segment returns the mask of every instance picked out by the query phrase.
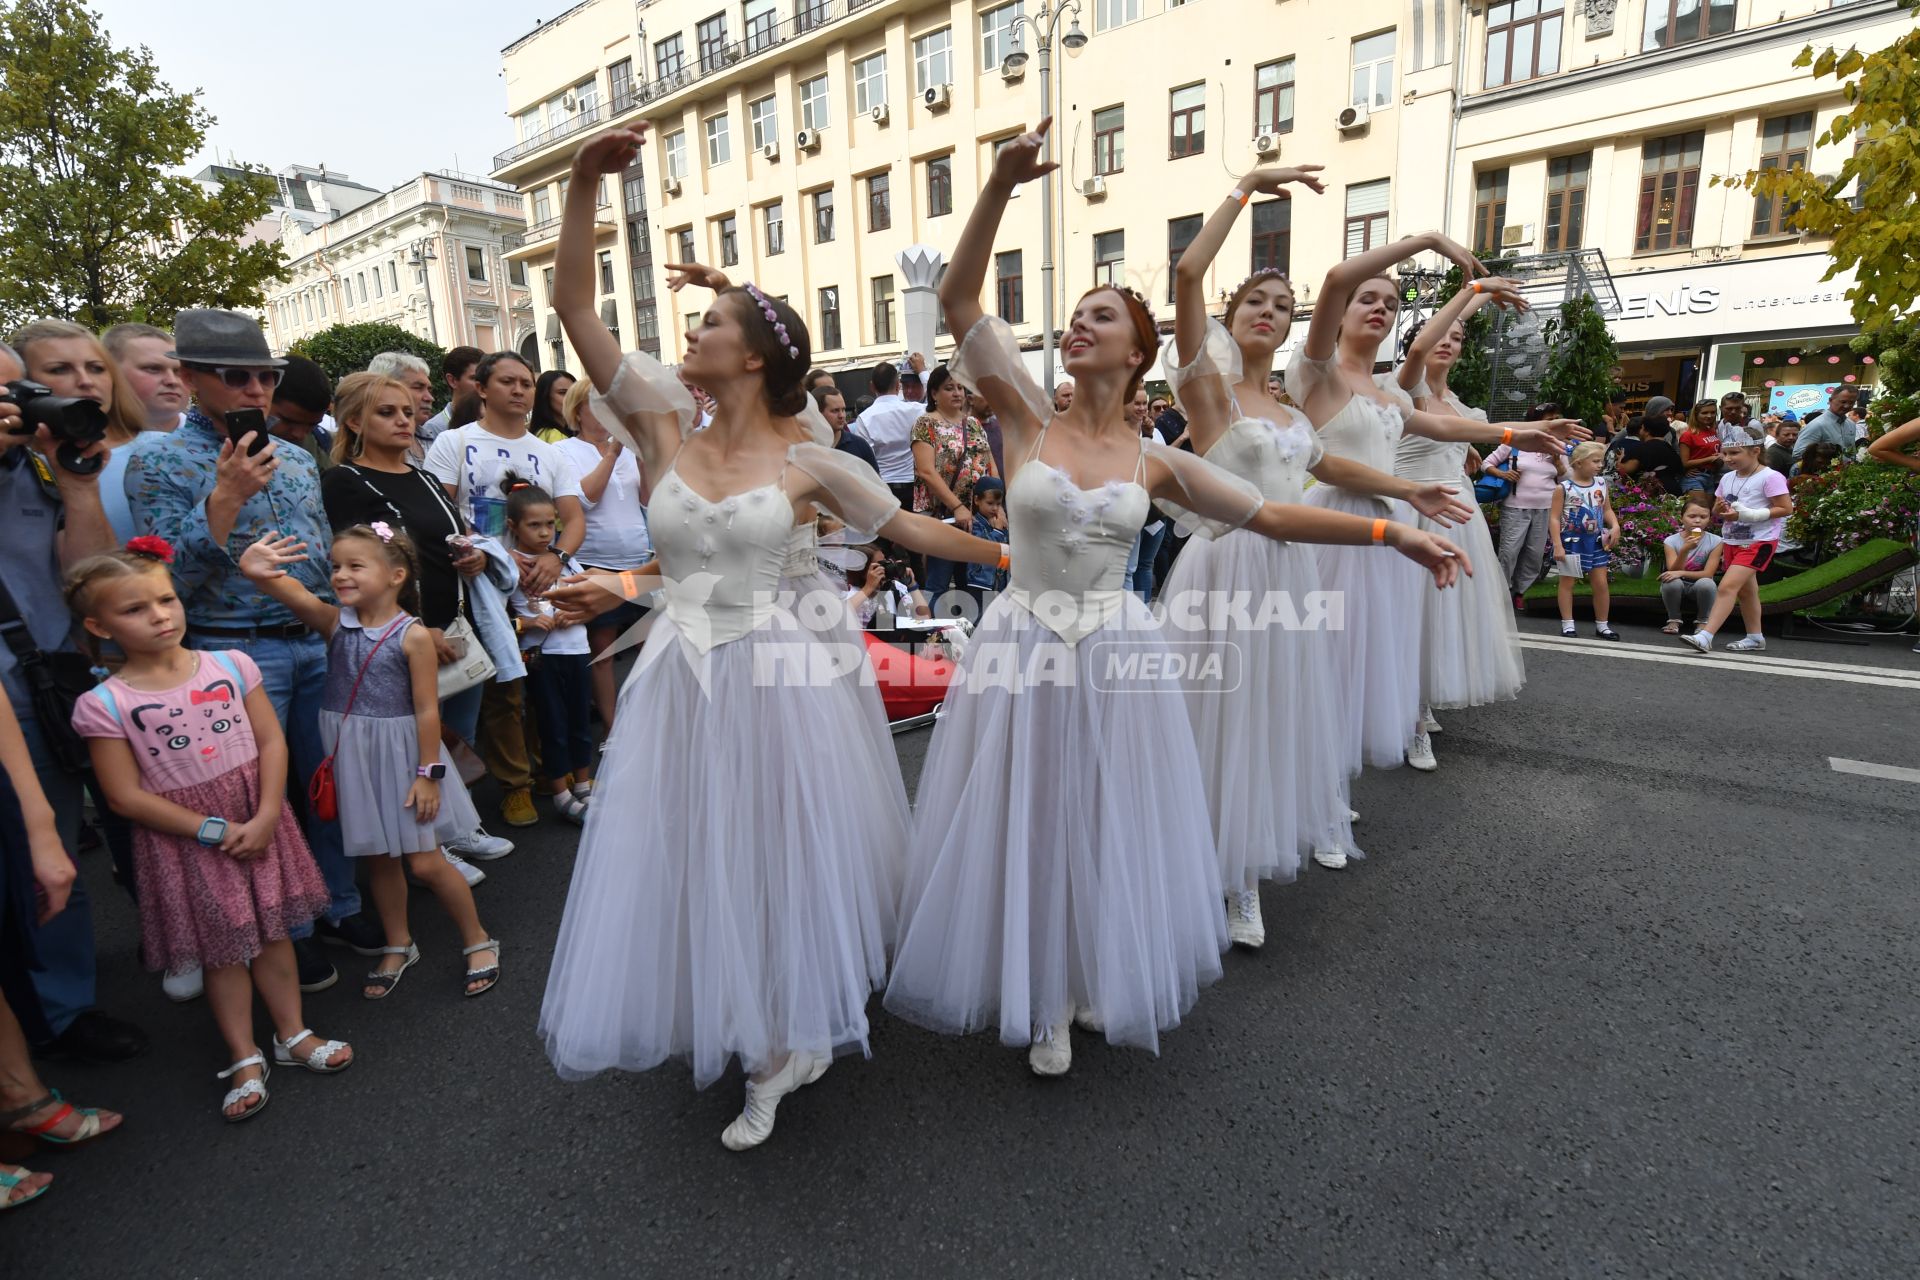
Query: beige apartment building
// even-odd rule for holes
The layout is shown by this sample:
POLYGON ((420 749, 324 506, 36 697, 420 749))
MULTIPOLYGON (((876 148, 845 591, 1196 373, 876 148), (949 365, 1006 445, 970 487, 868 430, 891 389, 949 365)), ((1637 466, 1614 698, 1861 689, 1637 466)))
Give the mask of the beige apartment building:
MULTIPOLYGON (((502 60, 516 142, 495 158, 494 177, 529 194, 531 226, 524 247, 547 364, 572 360, 545 300, 563 180, 578 142, 609 123, 646 123, 650 140, 640 165, 601 193, 598 260, 603 312, 625 341, 674 361, 699 296, 666 294, 659 263, 698 257, 787 299, 808 319, 817 361, 836 369, 903 354, 902 282, 894 256, 915 243, 950 251, 998 144, 1044 116, 1031 4, 903 0, 654 0, 586 0, 507 47, 502 60), (1031 56, 1017 72, 1003 65, 1017 45, 1031 56)), ((1057 156, 1056 324, 1095 281, 1124 281, 1164 308, 1173 261, 1242 173, 1262 163, 1326 163, 1331 184, 1326 196, 1254 202, 1218 260, 1214 289, 1223 294, 1258 264, 1316 273, 1354 244, 1388 234, 1387 182, 1396 167, 1400 4, 1382 0, 1085 0, 1057 25, 1061 36, 1077 21, 1088 39, 1078 52, 1053 49, 1057 156)), ((1042 316, 1042 194, 1038 183, 1019 193, 997 242, 988 300, 1037 346, 1042 316)))
POLYGON ((1713 180, 1764 167, 1809 167, 1816 173, 1837 173, 1844 156, 1812 145, 1845 103, 1835 82, 1791 65, 1803 45, 1874 50, 1909 28, 1912 18, 1890 0, 1583 0, 1501 0, 1469 8, 1461 60, 1407 75, 1405 152, 1452 155, 1438 210, 1409 188, 1399 202, 1408 227, 1440 222, 1481 252, 1527 255, 1591 247, 1603 251, 1620 304, 1611 324, 1622 351, 1621 380, 1636 401, 1663 394, 1682 404, 1737 388, 1773 407, 1824 407, 1827 388, 1840 382, 1871 389, 1877 368, 1845 345, 1857 331, 1843 295, 1849 280, 1821 281, 1830 263, 1826 244, 1788 229, 1784 208, 1713 180))
POLYGON ((526 229, 522 195, 487 179, 446 173, 426 173, 317 225, 286 215, 279 230, 291 276, 270 291, 266 312, 269 340, 276 352, 335 323, 389 322, 443 347, 470 345, 489 351, 511 347, 532 358, 537 352, 534 310, 523 263, 507 254, 518 246, 526 229))

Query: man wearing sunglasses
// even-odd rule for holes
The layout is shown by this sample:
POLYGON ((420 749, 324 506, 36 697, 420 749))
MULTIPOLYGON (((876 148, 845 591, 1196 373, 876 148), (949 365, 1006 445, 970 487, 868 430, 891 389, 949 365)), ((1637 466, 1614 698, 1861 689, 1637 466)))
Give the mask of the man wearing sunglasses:
MULTIPOLYGON (((288 738, 292 761, 288 792, 303 802, 312 774, 323 759, 318 716, 327 667, 325 642, 295 619, 290 610, 260 594, 239 572, 238 562, 247 547, 273 530, 307 543, 307 558, 289 571, 319 598, 331 600, 329 551, 332 535, 321 503, 318 465, 309 453, 269 434, 266 424, 288 361, 272 356, 257 321, 222 309, 180 311, 174 327, 176 356, 194 400, 181 425, 163 443, 129 462, 126 484, 136 527, 169 540, 176 552, 171 571, 185 606, 192 648, 241 649, 254 659, 288 738)), ((385 943, 380 929, 365 916, 336 823, 308 820, 305 833, 333 899, 322 933, 367 955, 385 943)), ((338 975, 303 928, 294 932, 302 989, 313 991, 332 985, 338 975)))

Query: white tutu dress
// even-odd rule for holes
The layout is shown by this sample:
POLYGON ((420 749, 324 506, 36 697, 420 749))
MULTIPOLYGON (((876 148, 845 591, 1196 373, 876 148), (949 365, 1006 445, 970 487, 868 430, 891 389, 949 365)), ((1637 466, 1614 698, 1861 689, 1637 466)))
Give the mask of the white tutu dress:
MULTIPOLYGON (((836 516, 867 537, 897 511, 897 502, 868 467, 818 444, 798 444, 775 482, 715 500, 693 491, 670 466, 654 487, 648 522, 665 577, 664 605, 625 684, 580 847, 539 1022, 549 1055, 562 1077, 583 1078, 609 1068, 644 1070, 672 1057, 690 1060, 696 1085, 709 1085, 737 1057, 748 1072, 770 1070, 792 1050, 821 1055, 867 1047, 866 1001, 882 983, 894 931, 898 858, 906 839, 907 807, 891 744, 847 673, 866 661, 863 647, 838 643, 839 619, 807 616, 809 597, 788 608, 778 592, 797 539, 787 483, 802 472, 829 488, 836 516)), ((693 402, 671 373, 644 355, 629 354, 598 410, 630 446, 632 418, 664 412, 690 422, 693 402)))
MULTIPOLYGON (((1327 625, 1331 618, 1314 545, 1278 542, 1242 528, 1212 538, 1204 525, 1189 539, 1161 593, 1170 637, 1228 653, 1239 674, 1237 686, 1224 691, 1215 680, 1188 678, 1185 690, 1226 890, 1252 889, 1259 879, 1291 880, 1298 874, 1303 851, 1315 847, 1352 848, 1343 757, 1329 746, 1344 740, 1333 691, 1336 635, 1327 625)), ((1323 456, 1320 440, 1302 413, 1280 406, 1278 421, 1244 415, 1233 393, 1241 368, 1238 348, 1219 322, 1208 321, 1206 342, 1188 363, 1167 373, 1189 422, 1228 421, 1227 428, 1205 455, 1207 461, 1252 483, 1269 502, 1302 503, 1308 471, 1323 456)))
MULTIPOLYGON (((1153 613, 1121 584, 1123 569, 1151 506, 1142 482, 1148 455, 1164 460, 1186 488, 1189 507, 1231 528, 1252 518, 1262 505, 1257 491, 1192 457, 1144 440, 1135 477, 1086 490, 1041 459, 1044 430, 1007 483, 1012 581, 983 614, 935 732, 918 789, 899 949, 884 1005, 907 1020, 950 1034, 997 1026, 1003 1043, 1026 1046, 1036 1028, 1058 1027, 1079 1008, 1096 1012, 1109 1042, 1157 1050, 1160 1033, 1176 1025, 1204 985, 1218 978, 1227 941, 1223 895, 1200 772, 1180 685, 1166 670, 1170 648, 1153 613)), ((986 393, 1006 420, 1014 411, 1045 424, 1052 411, 1026 373, 1005 322, 987 316, 970 332, 951 365, 956 378, 986 393)))
MULTIPOLYGON (((1336 637, 1336 695, 1344 730, 1343 754, 1348 771, 1356 773, 1364 766, 1388 768, 1402 764, 1417 721, 1420 699, 1420 593, 1434 589, 1417 564, 1382 547, 1320 545, 1317 549, 1322 578, 1344 603, 1343 627, 1336 637)), ((1396 402, 1355 394, 1317 432, 1326 452, 1391 474, 1395 446, 1403 433, 1405 408, 1396 402)), ((1318 484, 1307 493, 1307 503, 1369 518, 1384 517, 1411 525, 1418 514, 1405 502, 1318 484)), ((1318 386, 1343 383, 1335 359, 1309 360, 1303 347, 1294 354, 1286 374, 1287 393, 1296 404, 1305 404, 1318 386)))
MULTIPOLYGON (((1504 579, 1497 571, 1498 558, 1484 514, 1472 500, 1471 483, 1464 470, 1469 444, 1441 442, 1410 434, 1403 435, 1396 450, 1395 471, 1400 477, 1420 482, 1444 482, 1459 488, 1475 509, 1468 523, 1449 527, 1416 512, 1419 527, 1451 541, 1464 551, 1475 574, 1462 577, 1453 589, 1424 591, 1422 638, 1423 703, 1436 709, 1476 706, 1515 698, 1525 681, 1514 616, 1504 579)), ((1449 390, 1435 397, 1424 383, 1412 395, 1435 403, 1436 411, 1486 422, 1486 413, 1461 403, 1449 390)))

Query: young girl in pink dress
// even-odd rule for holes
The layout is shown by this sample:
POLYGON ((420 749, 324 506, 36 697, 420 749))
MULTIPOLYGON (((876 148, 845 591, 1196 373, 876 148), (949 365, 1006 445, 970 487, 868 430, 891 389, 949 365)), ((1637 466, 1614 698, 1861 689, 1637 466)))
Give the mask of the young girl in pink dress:
POLYGON ((185 614, 166 567, 173 553, 163 540, 135 538, 126 550, 94 556, 77 565, 66 581, 68 603, 92 637, 116 643, 127 657, 119 672, 79 700, 72 723, 89 741, 93 766, 112 808, 132 823, 143 949, 149 966, 173 974, 203 968, 207 999, 232 1056, 218 1078, 234 1080, 221 1105, 227 1122, 248 1120, 266 1107, 269 1067, 254 1040, 252 998, 257 986, 274 1023, 274 1063, 326 1074, 341 1072, 355 1061, 349 1044, 320 1038, 306 1027, 289 931, 326 910, 329 894, 284 798, 289 752, 256 665, 244 651, 201 652, 184 647, 185 614))

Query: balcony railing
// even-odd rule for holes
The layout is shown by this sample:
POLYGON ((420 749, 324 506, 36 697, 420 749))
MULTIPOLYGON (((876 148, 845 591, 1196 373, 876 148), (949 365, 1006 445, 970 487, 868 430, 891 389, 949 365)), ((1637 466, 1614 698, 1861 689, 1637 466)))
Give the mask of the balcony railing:
POLYGON ((583 130, 607 119, 606 105, 597 101, 590 106, 576 112, 564 121, 523 139, 513 147, 495 156, 494 165, 496 170, 516 159, 541 149, 560 139, 583 130))
MULTIPOLYGON (((545 220, 530 227, 524 234, 524 238, 518 247, 533 244, 557 235, 565 215, 559 215, 545 220)), ((613 225, 612 204, 604 202, 596 206, 594 220, 596 226, 613 225)))

